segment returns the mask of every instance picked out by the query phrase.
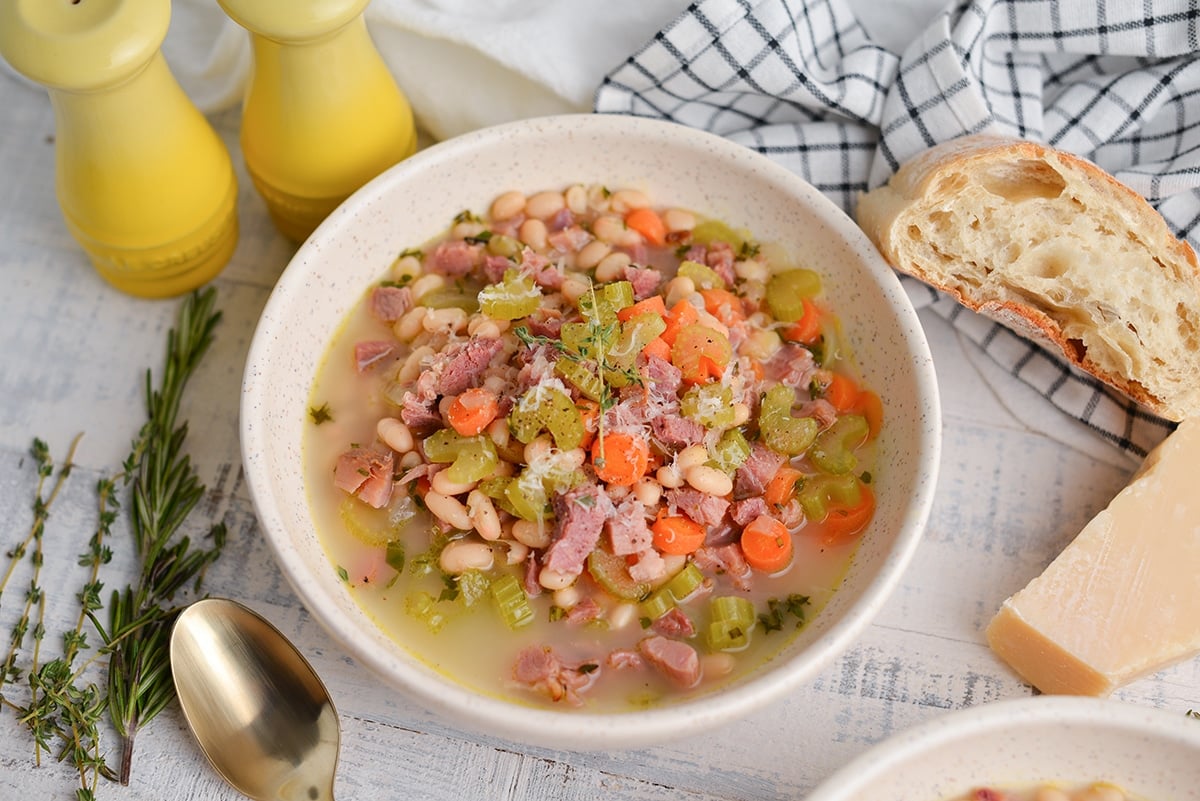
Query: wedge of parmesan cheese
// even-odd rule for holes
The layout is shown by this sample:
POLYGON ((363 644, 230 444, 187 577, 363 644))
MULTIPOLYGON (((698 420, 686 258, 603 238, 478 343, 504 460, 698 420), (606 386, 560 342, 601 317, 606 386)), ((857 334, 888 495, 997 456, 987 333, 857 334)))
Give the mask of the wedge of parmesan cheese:
POLYGON ((1045 693, 1106 696, 1119 686, 1200 652, 1200 465, 1200 417, 1186 421, 1150 454, 1131 482, 1034 581, 1006 601, 987 629, 988 643, 1021 677, 1045 693))

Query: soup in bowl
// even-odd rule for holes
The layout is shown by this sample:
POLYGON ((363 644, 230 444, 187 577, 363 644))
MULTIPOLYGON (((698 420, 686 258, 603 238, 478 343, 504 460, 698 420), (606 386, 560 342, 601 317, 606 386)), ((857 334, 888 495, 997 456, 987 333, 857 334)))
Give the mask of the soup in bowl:
POLYGON ((301 599, 356 659, 464 725, 517 740, 577 748, 626 747, 694 732, 758 707, 814 673, 867 624, 903 570, 920 536, 935 482, 940 426, 932 365, 917 319, 896 279, 850 220, 805 183, 751 151, 684 127, 630 118, 586 116, 536 120, 490 129, 438 145, 382 175, 335 212, 297 253, 268 302, 246 365, 242 443, 249 482, 266 536, 301 599))

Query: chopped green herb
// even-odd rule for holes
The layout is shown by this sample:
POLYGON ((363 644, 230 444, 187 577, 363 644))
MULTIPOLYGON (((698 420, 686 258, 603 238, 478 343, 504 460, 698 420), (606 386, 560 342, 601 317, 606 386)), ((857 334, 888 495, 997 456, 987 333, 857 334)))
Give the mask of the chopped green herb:
POLYGON ((564 619, 566 616, 566 610, 558 605, 552 605, 549 610, 548 618, 549 622, 555 622, 564 619))
POLYGON ((753 258, 759 254, 760 250, 760 246, 756 243, 751 242, 747 240, 743 242, 739 250, 738 258, 742 260, 753 258))
POLYGON ((653 623, 650 617, 643 616, 639 618, 639 622, 642 628, 646 629, 650 628, 653 623))
POLYGON ((493 231, 485 230, 473 236, 464 237, 464 241, 474 244, 486 244, 493 238, 493 231))
POLYGON ((349 584, 349 575, 347 569, 340 565, 337 568, 337 574, 342 581, 349 584))
POLYGON ((444 573, 442 577, 444 587, 437 599, 439 602, 444 601, 454 601, 459 597, 460 591, 459 586, 455 579, 455 577, 444 573))
POLYGON ((759 614, 758 619, 765 633, 781 630, 786 617, 790 616, 796 618, 796 627, 798 628, 805 622, 805 607, 810 603, 810 597, 799 594, 792 594, 783 599, 777 599, 773 598, 768 600, 768 612, 759 614))
POLYGON ((328 403, 325 403, 318 407, 310 407, 309 412, 309 416, 314 424, 319 425, 334 420, 328 403))
POLYGON ((420 260, 424 259, 424 254, 422 250, 415 248, 411 248, 403 251, 396 257, 399 259, 405 258, 410 256, 420 260))
POLYGON ((870 484, 872 481, 872 475, 869 471, 865 471, 859 475, 860 480, 865 484, 870 484))
POLYGON ((482 219, 469 210, 464 210, 457 213, 453 219, 454 224, 465 223, 481 223, 482 219))
POLYGON ((578 669, 580 673, 586 674, 590 674, 599 669, 599 664, 595 663, 585 663, 580 665, 578 669))

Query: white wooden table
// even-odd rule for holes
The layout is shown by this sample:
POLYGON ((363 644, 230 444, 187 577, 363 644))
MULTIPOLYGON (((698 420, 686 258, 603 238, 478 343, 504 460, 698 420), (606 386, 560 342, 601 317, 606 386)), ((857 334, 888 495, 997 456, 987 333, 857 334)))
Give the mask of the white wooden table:
MULTIPOLYGON (((242 600, 266 615, 308 656, 335 696, 344 731, 336 791, 341 799, 627 799, 797 799, 870 745, 900 730, 949 710, 1032 693, 987 649, 982 631, 1003 599, 1031 579, 1122 486, 1134 467, 1104 448, 1069 448, 1014 417, 1009 397, 983 382, 975 349, 932 314, 922 315, 933 349, 943 398, 945 439, 940 481, 927 534, 898 590, 864 637, 817 678, 783 703, 723 729, 656 748, 613 753, 577 753, 525 748, 460 732, 386 687, 340 652, 287 586, 259 533, 240 467, 236 419, 243 362, 256 318, 294 248, 275 231, 248 180, 237 147, 238 114, 230 112, 213 120, 234 156, 239 175, 241 238, 233 260, 216 282, 223 316, 215 344, 184 399, 184 414, 191 424, 190 450, 210 491, 187 527, 196 535, 220 518, 230 527, 226 552, 208 576, 207 591, 242 600)), ((75 433, 84 432, 75 472, 53 510, 45 535, 47 558, 42 581, 49 590, 47 649, 53 650, 78 609, 74 594, 85 577, 75 562, 95 524, 95 481, 116 471, 143 417, 141 392, 144 368, 159 369, 164 338, 178 304, 129 298, 103 284, 64 228, 53 192, 53 118, 46 96, 0 76, 0 429, 0 546, 8 550, 28 530, 35 479, 27 449, 36 434, 61 458, 75 433)), ((131 786, 101 785, 100 799, 235 799, 191 740, 176 706, 171 706, 138 737, 131 786)), ((36 768, 30 735, 7 710, 0 712, 0 800, 73 799, 74 775, 69 767, 46 760, 36 768)), ((1118 692, 1123 700, 1180 712, 1200 707, 1200 661, 1191 661, 1118 692)), ((115 558, 102 575, 109 590, 132 578, 131 544, 120 534, 114 540, 115 558)), ((21 593, 10 589, 0 604, 0 641, 5 652, 21 593)), ((108 759, 117 763, 116 737, 108 737, 108 759)), ((1061 422, 1048 410, 1049 430, 1061 422)))

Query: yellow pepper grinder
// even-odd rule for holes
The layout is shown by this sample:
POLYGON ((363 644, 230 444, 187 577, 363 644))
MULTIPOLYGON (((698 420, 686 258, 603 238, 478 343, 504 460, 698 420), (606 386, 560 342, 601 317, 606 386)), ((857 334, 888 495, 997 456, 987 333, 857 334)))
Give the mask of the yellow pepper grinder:
POLYGON ((219 273, 231 256, 237 240, 236 180, 225 145, 178 85, 159 50, 170 23, 170 0, 0 0, 0 52, 16 70, 47 88, 55 114, 57 196, 68 229, 89 256, 98 272, 117 289, 142 297, 165 297, 180 294, 203 284, 219 273))
POLYGON ((300 242, 346 197, 379 173, 416 151, 416 137, 411 109, 370 38, 362 14, 370 0, 218 0, 227 14, 252 34, 254 68, 244 101, 241 142, 247 169, 280 231, 300 242))

